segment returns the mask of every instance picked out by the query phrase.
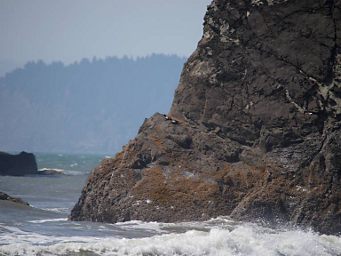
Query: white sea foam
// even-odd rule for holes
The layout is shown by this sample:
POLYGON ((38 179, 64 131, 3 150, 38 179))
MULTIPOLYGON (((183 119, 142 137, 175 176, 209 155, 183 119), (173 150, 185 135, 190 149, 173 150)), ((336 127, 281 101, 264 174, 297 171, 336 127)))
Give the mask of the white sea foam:
POLYGON ((145 222, 137 220, 132 220, 134 221, 123 222, 119 222, 111 225, 113 226, 117 226, 123 228, 123 229, 128 231, 129 230, 142 229, 148 231, 154 231, 160 234, 166 233, 168 231, 163 230, 162 223, 154 222, 145 222))
POLYGON ((41 223, 52 222, 56 222, 67 221, 67 218, 55 218, 53 219, 48 219, 38 220, 34 220, 28 221, 31 223, 41 223))
MULTIPOLYGON (((31 233, 27 233, 18 229, 9 229, 10 232, 3 233, 0 237, 0 254, 11 255, 44 255, 48 256, 55 255, 102 255, 106 256, 117 255, 188 255, 233 256, 333 256, 341 255, 341 238, 337 236, 320 235, 311 231, 293 230, 276 230, 262 227, 255 224, 245 223, 238 223, 231 229, 227 228, 220 224, 206 231, 194 230, 189 230, 183 233, 176 233, 162 234, 151 237, 130 239, 120 239, 116 237, 81 237, 77 236, 54 237, 31 233)), ((151 224, 138 222, 136 226, 143 225, 148 226, 151 224)), ((212 223, 205 222, 203 226, 212 226, 212 223)), ((168 224, 171 226, 180 226, 183 224, 168 224)), ((195 226, 200 223, 197 222, 192 225, 195 226)), ((160 224, 161 228, 166 224, 160 224)), ((185 226, 190 225, 187 222, 185 226)))
POLYGON ((78 166, 78 163, 76 162, 71 164, 70 163, 70 167, 73 167, 78 166))
POLYGON ((59 173, 63 173, 66 171, 64 169, 56 168, 40 168, 39 171, 43 171, 41 172, 46 171, 52 170, 59 173))
POLYGON ((67 208, 63 207, 65 208, 40 208, 43 210, 52 212, 61 213, 65 213, 69 212, 69 210, 71 209, 67 208))
POLYGON ((88 172, 73 170, 68 170, 57 168, 42 168, 38 170, 43 172, 45 171, 52 170, 56 172, 57 173, 67 175, 73 176, 80 175, 84 175, 88 173, 88 172))
POLYGON ((90 172, 88 171, 84 171, 68 170, 64 170, 64 174, 67 175, 75 176, 80 175, 86 175, 90 172))

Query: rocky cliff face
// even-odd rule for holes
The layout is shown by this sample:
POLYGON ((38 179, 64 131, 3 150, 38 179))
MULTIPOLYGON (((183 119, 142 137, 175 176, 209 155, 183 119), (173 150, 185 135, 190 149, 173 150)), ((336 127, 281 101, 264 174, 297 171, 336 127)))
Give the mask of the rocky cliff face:
POLYGON ((135 219, 150 221, 172 221, 201 220, 222 215, 229 215, 236 219, 247 220, 265 219, 269 221, 283 221, 301 225, 310 225, 322 232, 331 233, 341 232, 341 0, 214 0, 208 8, 204 24, 204 33, 197 49, 185 64, 169 116, 174 122, 158 113, 144 122, 136 138, 112 159, 105 160, 91 174, 79 200, 71 214, 71 219, 113 222, 135 219))

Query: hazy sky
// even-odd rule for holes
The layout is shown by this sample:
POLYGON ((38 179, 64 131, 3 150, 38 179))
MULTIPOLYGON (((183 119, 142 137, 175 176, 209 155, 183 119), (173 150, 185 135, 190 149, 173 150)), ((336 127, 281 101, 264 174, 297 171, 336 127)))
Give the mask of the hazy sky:
POLYGON ((90 57, 120 56, 124 55, 133 56, 142 56, 153 53, 177 54, 181 56, 187 56, 195 49, 197 41, 201 38, 203 18, 207 6, 212 0, 0 0, 0 75, 5 71, 17 65, 21 65, 27 61, 41 59, 48 62, 58 60, 69 63, 84 57, 90 57))

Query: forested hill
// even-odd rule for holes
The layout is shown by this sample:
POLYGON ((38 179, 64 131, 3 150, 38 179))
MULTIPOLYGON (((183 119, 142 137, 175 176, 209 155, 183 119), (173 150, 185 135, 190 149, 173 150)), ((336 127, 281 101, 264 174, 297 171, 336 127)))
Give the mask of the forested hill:
POLYGON ((41 61, 28 63, 23 68, 17 69, 0 79, 0 150, 10 151, 25 150, 40 152, 92 152, 111 153, 121 149, 122 145, 135 135, 144 118, 149 116, 156 112, 168 112, 174 94, 185 59, 176 56, 156 55, 137 59, 121 58, 91 59, 93 60, 84 59, 80 62, 69 65, 64 65, 59 62, 47 64, 41 61))

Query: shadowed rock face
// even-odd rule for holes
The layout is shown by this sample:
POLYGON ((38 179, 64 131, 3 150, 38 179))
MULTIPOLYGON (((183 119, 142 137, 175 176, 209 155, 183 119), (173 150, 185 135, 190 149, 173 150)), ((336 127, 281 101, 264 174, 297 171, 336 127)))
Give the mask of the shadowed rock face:
POLYGON ((15 155, 7 154, 9 153, 0 152, 0 175, 20 176, 27 175, 36 174, 38 173, 36 160, 34 155, 31 153, 22 152, 19 154, 15 155))
POLYGON ((241 220, 265 219, 269 221, 289 221, 294 224, 312 226, 321 232, 336 233, 341 231, 341 26, 341 1, 295 0, 269 1, 215 0, 209 7, 205 17, 204 32, 196 50, 185 64, 169 116, 179 122, 174 124, 158 113, 144 122, 136 138, 112 159, 105 160, 91 174, 79 200, 71 214, 71 219, 113 222, 135 219, 150 221, 171 221, 202 220, 221 215, 228 215, 241 220))

